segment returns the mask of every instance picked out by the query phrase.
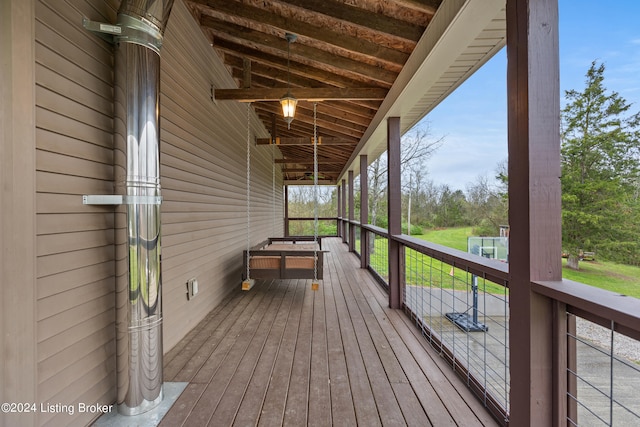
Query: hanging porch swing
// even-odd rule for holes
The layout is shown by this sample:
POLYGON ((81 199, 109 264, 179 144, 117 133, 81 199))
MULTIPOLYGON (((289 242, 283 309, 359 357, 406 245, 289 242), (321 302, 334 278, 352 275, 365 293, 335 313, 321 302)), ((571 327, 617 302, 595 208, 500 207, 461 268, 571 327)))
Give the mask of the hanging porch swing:
MULTIPOLYGON (((317 115, 317 103, 314 103, 313 144, 314 192, 314 236, 306 236, 271 237, 252 247, 250 242, 251 214, 250 194, 251 188, 251 142, 249 124, 251 109, 250 103, 247 107, 247 219, 247 248, 243 253, 243 275, 242 290, 248 290, 255 285, 255 279, 312 279, 311 289, 319 290, 319 280, 323 279, 323 251, 321 245, 321 239, 318 235, 318 196, 317 115)), ((275 172, 273 178, 275 187, 275 172)))

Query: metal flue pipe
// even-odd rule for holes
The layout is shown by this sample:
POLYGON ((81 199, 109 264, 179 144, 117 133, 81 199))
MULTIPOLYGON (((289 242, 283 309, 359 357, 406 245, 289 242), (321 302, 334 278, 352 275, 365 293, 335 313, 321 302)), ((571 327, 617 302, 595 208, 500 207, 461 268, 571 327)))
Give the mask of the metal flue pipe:
POLYGON ((160 47, 173 0, 123 0, 118 13, 115 58, 115 158, 116 193, 124 196, 125 203, 116 212, 116 337, 117 403, 119 412, 128 415, 140 414, 157 406, 163 399, 163 368, 160 204, 161 200, 160 175, 159 102, 160 72, 160 47))

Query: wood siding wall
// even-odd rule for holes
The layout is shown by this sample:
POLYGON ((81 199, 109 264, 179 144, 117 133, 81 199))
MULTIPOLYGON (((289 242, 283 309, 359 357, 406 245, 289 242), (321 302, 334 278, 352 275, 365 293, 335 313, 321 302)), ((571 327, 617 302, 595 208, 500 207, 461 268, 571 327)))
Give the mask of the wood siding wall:
MULTIPOLYGON (((83 194, 113 194, 113 47, 82 28, 83 15, 95 21, 114 22, 119 1, 91 2, 80 0, 37 0, 36 5, 36 75, 37 295, 38 401, 68 404, 100 402, 111 403, 115 400, 114 217, 112 207, 82 205, 83 194)), ((235 286, 240 286, 241 252, 246 245, 246 106, 231 102, 215 104, 210 100, 210 86, 231 87, 234 83, 182 2, 177 0, 166 32, 162 55, 161 85, 162 191, 162 243, 165 353, 191 329, 235 286), (189 302, 186 296, 186 281, 192 277, 198 278, 200 293, 189 302)), ((272 167, 270 147, 254 147, 252 167, 252 244, 273 234, 272 167)), ((95 414, 40 414, 39 425, 87 424, 95 414)), ((278 173, 276 189, 276 234, 282 234, 282 177, 278 173)), ((257 117, 251 117, 252 136, 265 136, 257 117)))

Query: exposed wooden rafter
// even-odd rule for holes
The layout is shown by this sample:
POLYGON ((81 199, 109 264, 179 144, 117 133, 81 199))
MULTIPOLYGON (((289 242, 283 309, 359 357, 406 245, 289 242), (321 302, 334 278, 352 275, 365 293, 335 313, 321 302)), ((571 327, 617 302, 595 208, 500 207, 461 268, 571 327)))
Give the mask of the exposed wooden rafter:
MULTIPOLYGON (((388 90, 377 88, 290 88, 290 94, 299 100, 312 101, 355 100, 383 100, 388 90)), ((241 89, 215 89, 214 94, 216 100, 233 100, 241 102, 278 101, 288 92, 288 88, 243 88, 241 89)))
MULTIPOLYGON (((300 145, 313 146, 313 137, 304 138, 306 137, 296 138, 281 138, 277 137, 275 138, 258 138, 256 141, 257 145, 269 145, 273 144, 278 145, 300 145)), ((343 145, 352 146, 357 144, 357 141, 334 138, 318 137, 318 145, 326 146, 331 145, 343 145)))
POLYGON ((251 102, 255 112, 271 135, 257 144, 269 144, 273 138, 281 138, 277 148, 290 165, 282 170, 286 182, 310 182, 308 166, 312 163, 313 151, 310 141, 315 129, 322 142, 319 146, 321 172, 330 182, 334 182, 366 131, 439 6, 442 0, 408 0, 390 1, 368 0, 200 0, 184 0, 236 82, 236 88, 214 89, 215 101, 251 102), (289 89, 299 101, 293 122, 289 126, 283 121, 279 101, 289 89), (285 33, 297 34, 296 42, 288 45, 285 33), (316 106, 315 118, 313 102, 316 106))

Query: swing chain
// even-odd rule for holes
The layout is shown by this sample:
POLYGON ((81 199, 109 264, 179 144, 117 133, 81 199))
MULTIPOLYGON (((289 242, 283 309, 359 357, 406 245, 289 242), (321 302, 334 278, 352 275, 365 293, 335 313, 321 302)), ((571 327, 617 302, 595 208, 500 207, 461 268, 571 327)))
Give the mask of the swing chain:
POLYGON ((251 157, 250 124, 251 103, 247 103, 247 137, 246 146, 247 150, 246 155, 246 182, 247 186, 246 191, 246 201, 247 223, 246 246, 247 244, 246 261, 246 280, 250 280, 250 232, 251 226, 250 203, 250 193, 251 187, 250 183, 251 175, 251 157))
POLYGON ((275 203, 276 205, 275 190, 276 173, 275 158, 275 152, 276 148, 275 144, 271 144, 272 150, 271 149, 272 158, 272 235, 276 235, 276 210, 275 203))
POLYGON ((318 271, 317 247, 318 245, 318 158, 317 147, 318 143, 317 126, 317 103, 314 103, 314 111, 313 109, 314 117, 313 128, 314 132, 313 145, 313 165, 314 169, 313 173, 314 177, 314 250, 314 283, 317 283, 318 271))

